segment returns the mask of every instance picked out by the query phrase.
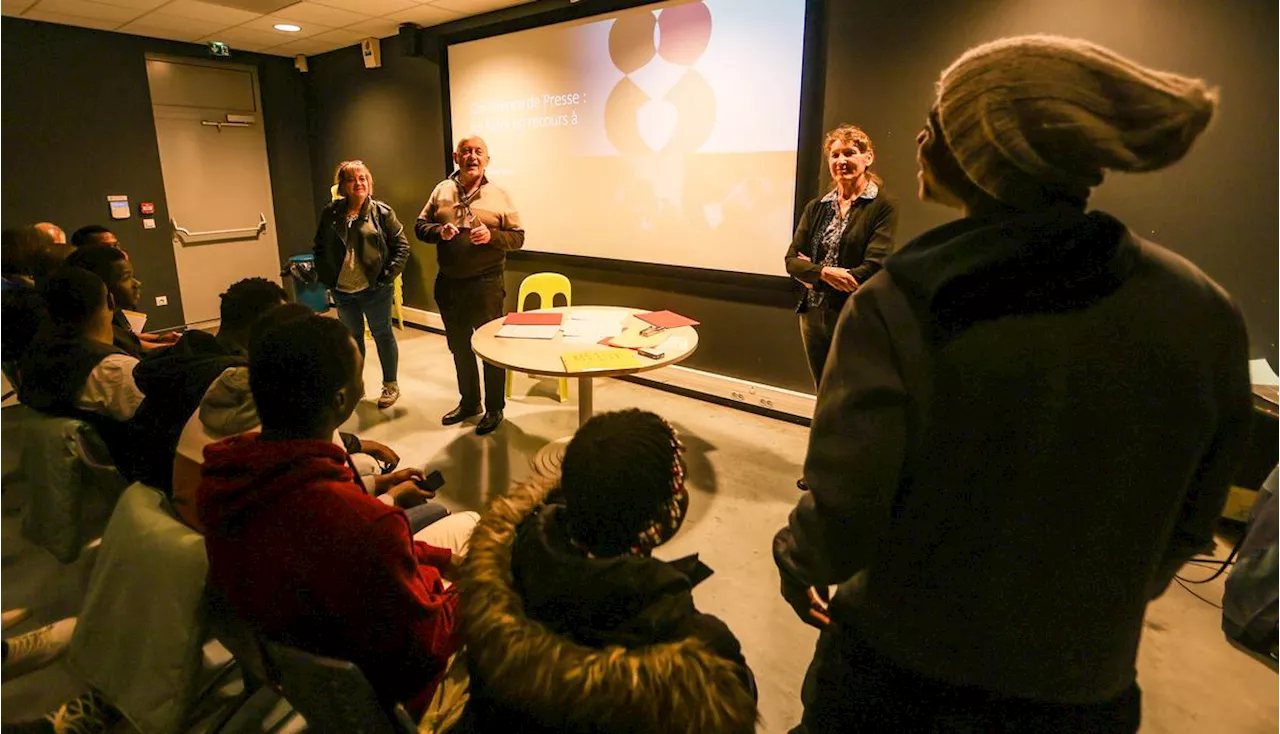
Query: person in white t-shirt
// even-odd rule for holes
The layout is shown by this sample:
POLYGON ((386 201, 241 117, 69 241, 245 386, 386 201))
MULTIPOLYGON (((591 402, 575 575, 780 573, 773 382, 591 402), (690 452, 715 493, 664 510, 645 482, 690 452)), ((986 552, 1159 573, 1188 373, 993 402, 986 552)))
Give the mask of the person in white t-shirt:
POLYGON ((19 368, 19 400, 42 413, 86 419, 100 429, 110 449, 114 438, 119 439, 122 427, 130 421, 144 396, 132 378, 138 359, 113 346, 112 318, 115 305, 105 283, 96 274, 80 268, 64 267, 47 278, 38 288, 47 308, 49 320, 24 357, 19 368))

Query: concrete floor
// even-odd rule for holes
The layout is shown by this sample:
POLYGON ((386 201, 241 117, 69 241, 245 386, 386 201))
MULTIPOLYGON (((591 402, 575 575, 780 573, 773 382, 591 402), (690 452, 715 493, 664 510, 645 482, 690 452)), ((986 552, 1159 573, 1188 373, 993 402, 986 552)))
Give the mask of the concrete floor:
MULTIPOLYGON (((615 380, 596 381, 596 411, 642 406, 663 415, 680 430, 687 449, 692 510, 682 532, 659 553, 672 558, 696 551, 716 573, 694 592, 700 609, 720 616, 738 636, 760 684, 761 732, 784 732, 800 718, 798 692, 817 634, 797 620, 780 598, 769 544, 798 497, 794 486, 806 444, 807 428, 615 380)), ((482 509, 487 500, 529 476, 529 457, 546 442, 571 434, 577 425, 576 402, 557 403, 554 382, 515 377, 516 398, 508 403, 507 422, 494 435, 479 439, 469 426, 442 428, 438 417, 456 404, 453 368, 442 336, 410 329, 401 334, 401 402, 385 413, 363 404, 349 427, 362 436, 388 443, 402 455, 402 466, 421 465, 441 470, 447 481, 439 499, 455 509, 482 509)), ((1270 733, 1277 731, 1277 677, 1274 668, 1228 645, 1219 629, 1220 611, 1175 585, 1150 607, 1138 664, 1140 684, 1144 690, 1143 733, 1203 732, 1270 733)), ((3 606, 34 606, 37 617, 16 631, 74 612, 82 568, 62 566, 18 537, 18 522, 7 490, 3 523, 3 606)), ((60 664, 2 686, 3 719, 11 721, 40 714, 82 686, 60 664)), ((365 377, 371 396, 381 381, 372 343, 365 377)), ((1222 579, 1193 589, 1214 603, 1221 602, 1222 579)), ((1202 568, 1188 566, 1183 575, 1192 578, 1208 576, 1202 568)), ((1219 540, 1218 556, 1225 556, 1231 543, 1219 540)), ((3 432, 12 431, 12 420, 5 419, 3 432)))

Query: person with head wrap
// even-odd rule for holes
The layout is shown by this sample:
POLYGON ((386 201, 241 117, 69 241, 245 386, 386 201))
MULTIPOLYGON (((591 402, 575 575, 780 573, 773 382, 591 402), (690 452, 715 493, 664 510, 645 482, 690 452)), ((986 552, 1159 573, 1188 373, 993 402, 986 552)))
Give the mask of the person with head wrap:
POLYGON ((472 536, 471 552, 462 573, 460 609, 472 695, 459 730, 478 732, 627 732, 648 731, 753 732, 755 725, 754 683, 736 638, 722 621, 695 609, 691 591, 694 582, 681 565, 652 558, 651 552, 674 536, 683 524, 689 506, 681 444, 674 429, 656 414, 635 409, 597 415, 580 428, 566 450, 560 480, 546 505, 549 487, 529 485, 494 503, 472 536))
POLYGON ((803 620, 823 629, 802 692, 805 709, 799 731, 942 731, 1135 732, 1141 715, 1135 663, 1144 610, 1191 555, 1208 544, 1245 437, 1251 406, 1245 324, 1230 296, 1193 264, 1138 236, 1109 214, 1085 209, 1089 193, 1109 171, 1148 172, 1180 161, 1214 116, 1218 95, 1201 81, 1147 68, 1086 41, 1030 35, 971 48, 944 72, 918 146, 921 198, 961 209, 964 217, 917 236, 854 294, 841 317, 816 406, 804 472, 810 488, 773 542, 784 595, 803 620))

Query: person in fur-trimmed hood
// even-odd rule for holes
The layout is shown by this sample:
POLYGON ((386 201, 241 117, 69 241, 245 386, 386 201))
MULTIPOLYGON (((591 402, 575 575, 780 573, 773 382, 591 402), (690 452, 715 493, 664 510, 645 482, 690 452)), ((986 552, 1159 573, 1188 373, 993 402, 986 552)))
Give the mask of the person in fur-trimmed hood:
POLYGON ((527 485, 493 502, 472 537, 469 558, 461 573, 459 615, 471 679, 470 702, 453 732, 582 732, 632 734, 648 732, 753 733, 757 716, 753 680, 736 638, 722 621, 695 609, 688 575, 649 554, 673 536, 682 524, 688 505, 680 443, 673 428, 658 416, 638 409, 598 415, 582 426, 568 447, 558 488, 547 482, 527 485))

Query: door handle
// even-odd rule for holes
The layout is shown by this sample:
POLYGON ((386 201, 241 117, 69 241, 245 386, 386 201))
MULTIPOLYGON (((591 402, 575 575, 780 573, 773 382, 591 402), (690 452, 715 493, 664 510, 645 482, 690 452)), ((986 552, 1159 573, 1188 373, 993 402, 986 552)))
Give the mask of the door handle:
POLYGON ((238 229, 217 230, 198 232, 192 232, 178 225, 175 219, 171 219, 171 223, 179 237, 184 243, 193 242, 205 242, 215 240, 242 239, 255 238, 266 230, 267 224, 264 213, 260 213, 259 221, 255 227, 238 229))

